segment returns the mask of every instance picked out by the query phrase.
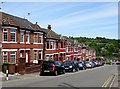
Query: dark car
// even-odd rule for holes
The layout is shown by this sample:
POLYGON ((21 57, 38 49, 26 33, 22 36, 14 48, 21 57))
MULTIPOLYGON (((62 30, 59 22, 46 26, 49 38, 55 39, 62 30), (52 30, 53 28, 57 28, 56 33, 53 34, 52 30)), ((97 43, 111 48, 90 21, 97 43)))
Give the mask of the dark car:
POLYGON ((69 60, 67 61, 66 61, 61 65, 65 68, 65 72, 66 71, 74 72, 79 70, 79 66, 77 61, 69 60))
POLYGON ((40 75, 42 75, 47 72, 54 74, 56 76, 59 74, 65 74, 65 69, 62 65, 61 67, 61 63, 58 61, 54 61, 51 60, 47 61, 43 61, 40 72, 40 75))
POLYGON ((83 61, 78 62, 79 64, 79 69, 85 70, 86 68, 86 63, 83 61))

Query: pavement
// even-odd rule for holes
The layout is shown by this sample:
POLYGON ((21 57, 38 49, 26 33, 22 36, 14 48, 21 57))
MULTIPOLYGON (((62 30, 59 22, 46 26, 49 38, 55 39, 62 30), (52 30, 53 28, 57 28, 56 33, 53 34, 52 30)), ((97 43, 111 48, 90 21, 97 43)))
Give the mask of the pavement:
POLYGON ((13 80, 22 79, 34 77, 39 75, 39 73, 38 72, 29 74, 26 74, 22 75, 17 73, 13 74, 8 74, 8 80, 6 80, 6 74, 5 74, 1 72, 0 76, 1 74, 0 78, 2 78, 3 83, 5 81, 9 81, 13 80))
POLYGON ((6 77, 2 78, 2 86, 5 87, 102 87, 104 85, 105 85, 104 87, 108 87, 108 85, 112 87, 118 87, 119 83, 118 85, 118 71, 116 65, 107 65, 103 66, 91 69, 83 70, 78 71, 80 72, 72 73, 67 73, 63 75, 55 76, 39 76, 39 73, 38 72, 36 73, 20 75, 19 74, 17 75, 9 75, 9 80, 7 81, 6 82, 5 78, 6 77), (110 78, 108 78, 112 75, 115 75, 114 82, 112 79, 114 78, 111 78, 112 85, 110 82, 110 78), (109 79, 109 83, 108 81, 109 79))

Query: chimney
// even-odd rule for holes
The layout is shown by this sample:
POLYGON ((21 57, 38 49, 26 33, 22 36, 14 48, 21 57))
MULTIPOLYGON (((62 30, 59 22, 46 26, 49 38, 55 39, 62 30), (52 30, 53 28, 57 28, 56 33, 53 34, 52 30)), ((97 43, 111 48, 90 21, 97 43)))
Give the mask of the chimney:
POLYGON ((51 25, 48 25, 48 29, 51 30, 51 25))
POLYGON ((39 22, 36 22, 36 26, 38 23, 39 22))

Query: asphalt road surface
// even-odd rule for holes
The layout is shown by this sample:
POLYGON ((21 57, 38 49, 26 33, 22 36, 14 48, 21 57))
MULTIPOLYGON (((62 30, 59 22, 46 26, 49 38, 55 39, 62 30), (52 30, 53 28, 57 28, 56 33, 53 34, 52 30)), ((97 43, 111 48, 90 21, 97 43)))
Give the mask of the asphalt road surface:
MULTIPOLYGON (((90 69, 84 70, 80 70, 79 72, 71 73, 67 73, 63 75, 55 76, 40 76, 38 75, 34 77, 28 78, 18 79, 20 80, 5 81, 2 83, 2 87, 105 87, 103 86, 107 87, 108 83, 108 80, 109 82, 111 76, 113 75, 117 75, 118 74, 118 70, 116 65, 106 65, 104 66, 98 67, 90 69)), ((111 81, 112 83, 112 80, 111 81)))

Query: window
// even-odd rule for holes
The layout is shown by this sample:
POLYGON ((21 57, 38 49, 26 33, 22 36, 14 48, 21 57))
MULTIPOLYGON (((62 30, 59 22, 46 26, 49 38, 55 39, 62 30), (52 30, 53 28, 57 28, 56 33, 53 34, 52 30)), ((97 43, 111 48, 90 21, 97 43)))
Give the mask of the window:
POLYGON ((42 51, 40 51, 39 54, 39 59, 42 59, 42 51))
POLYGON ((3 52, 3 63, 9 62, 8 61, 8 53, 7 52, 3 52))
POLYGON ((3 41, 7 41, 8 35, 7 36, 8 32, 7 29, 3 29, 3 41))
POLYGON ((34 51, 34 58, 36 61, 37 55, 37 51, 34 51))
POLYGON ((24 42, 24 31, 20 31, 20 42, 24 42))
POLYGON ((16 33, 15 29, 11 29, 10 36, 10 41, 15 42, 16 40, 16 33))
POLYGON ((68 52, 68 45, 66 48, 66 52, 68 52))
POLYGON ((26 32, 26 42, 29 42, 29 32, 26 32))
POLYGON ((54 43, 54 49, 56 49, 56 43, 54 43))
POLYGON ((15 63, 16 56, 16 52, 10 52, 10 63, 15 63))
POLYGON ((38 34, 36 32, 34 35, 34 42, 37 43, 38 43, 38 34))
POLYGON ((47 46, 47 49, 49 49, 49 41, 47 41, 47 45, 46 43, 47 46))
POLYGON ((53 49, 53 42, 50 42, 50 49, 53 49))
POLYGON ((42 43, 43 43, 43 36, 39 36, 39 42, 42 43))

